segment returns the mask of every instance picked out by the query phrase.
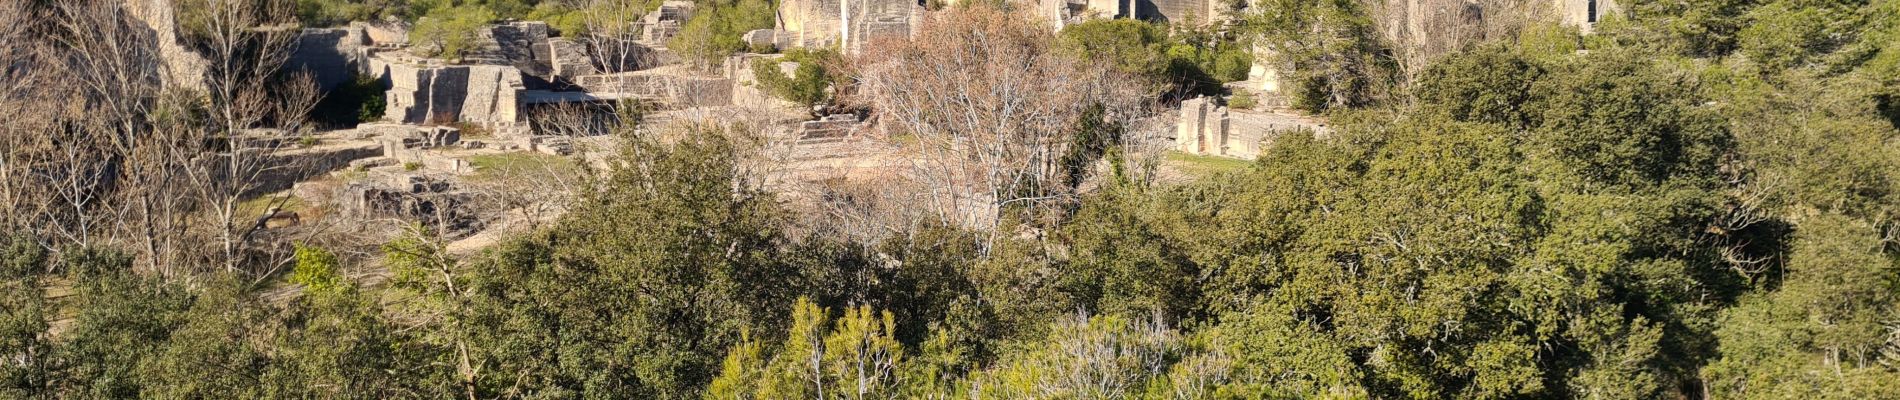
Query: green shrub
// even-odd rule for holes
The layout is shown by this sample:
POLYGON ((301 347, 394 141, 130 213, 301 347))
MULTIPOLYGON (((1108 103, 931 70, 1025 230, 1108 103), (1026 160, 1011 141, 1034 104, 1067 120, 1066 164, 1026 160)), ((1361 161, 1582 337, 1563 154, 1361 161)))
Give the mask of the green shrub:
POLYGON ((759 62, 752 65, 755 77, 762 90, 776 97, 805 106, 821 105, 829 102, 833 95, 831 91, 833 83, 847 79, 832 72, 841 61, 838 52, 828 49, 801 49, 792 50, 779 60, 798 63, 796 70, 789 76, 780 68, 778 62, 759 62))
POLYGON ((323 97, 311 111, 310 118, 321 126, 332 128, 350 128, 359 123, 379 120, 383 118, 385 107, 385 91, 380 81, 374 77, 365 75, 359 75, 333 89, 323 97))
POLYGON ((480 5, 465 5, 431 10, 426 17, 415 25, 410 34, 410 40, 414 50, 419 52, 424 56, 439 57, 458 62, 467 50, 472 47, 477 39, 481 28, 498 17, 496 13, 480 5))
POLYGON ((1220 83, 1245 80, 1253 62, 1252 55, 1231 38, 1208 31, 1192 30, 1170 31, 1167 26, 1137 20, 1115 19, 1111 20, 1096 20, 1070 25, 1061 32, 1059 46, 1071 56, 1087 62, 1105 62, 1122 72, 1143 77, 1152 83, 1203 93, 1218 92, 1220 83))
POLYGON ((682 26, 678 35, 669 40, 668 48, 674 51, 690 65, 704 69, 720 65, 727 56, 748 49, 749 45, 741 39, 744 33, 756 29, 770 29, 775 23, 774 4, 768 0, 712 0, 700 2, 692 19, 682 26))
POLYGON ((1245 109, 1250 110, 1257 106, 1256 100, 1250 92, 1243 90, 1237 90, 1228 98, 1228 107, 1235 109, 1245 109))
POLYGON ((338 261, 336 256, 329 251, 316 247, 297 245, 294 254, 296 261, 290 281, 301 286, 312 292, 325 292, 335 290, 343 287, 341 274, 338 270, 338 261))

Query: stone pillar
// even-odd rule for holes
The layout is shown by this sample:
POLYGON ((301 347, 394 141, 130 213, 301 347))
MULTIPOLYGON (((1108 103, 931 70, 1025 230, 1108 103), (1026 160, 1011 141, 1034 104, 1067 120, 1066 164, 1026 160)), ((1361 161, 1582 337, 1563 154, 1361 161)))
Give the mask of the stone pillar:
POLYGON ((1230 141, 1232 138, 1229 132, 1229 122, 1228 109, 1225 107, 1218 107, 1208 119, 1204 129, 1208 130, 1208 136, 1213 144, 1219 147, 1217 149, 1219 155, 1225 155, 1232 156, 1238 150, 1230 141))
POLYGON ((1181 103, 1181 114, 1177 123, 1177 135, 1176 140, 1179 151, 1192 154, 1201 154, 1205 152, 1205 139, 1203 135, 1206 121, 1207 101, 1205 97, 1186 100, 1181 103))

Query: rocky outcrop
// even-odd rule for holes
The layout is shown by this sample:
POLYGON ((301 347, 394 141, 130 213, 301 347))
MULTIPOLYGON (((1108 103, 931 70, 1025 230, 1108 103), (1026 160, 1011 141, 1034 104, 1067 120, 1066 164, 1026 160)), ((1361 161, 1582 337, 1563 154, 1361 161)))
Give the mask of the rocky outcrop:
POLYGON ((786 0, 779 6, 776 33, 772 36, 779 48, 803 47, 814 48, 836 46, 848 53, 857 53, 867 43, 877 37, 908 36, 921 22, 921 8, 915 1, 903 0, 786 0))
POLYGON ((127 14, 146 25, 153 32, 158 48, 158 53, 163 69, 162 78, 163 84, 169 87, 202 87, 208 64, 202 56, 188 49, 180 43, 176 21, 175 8, 172 0, 123 0, 122 4, 127 14))
POLYGON ((372 68, 380 71, 386 78, 390 88, 386 95, 385 121, 418 124, 463 122, 477 124, 502 133, 512 129, 519 129, 524 121, 518 96, 525 89, 520 71, 508 65, 438 65, 414 64, 377 59, 371 61, 372 68))

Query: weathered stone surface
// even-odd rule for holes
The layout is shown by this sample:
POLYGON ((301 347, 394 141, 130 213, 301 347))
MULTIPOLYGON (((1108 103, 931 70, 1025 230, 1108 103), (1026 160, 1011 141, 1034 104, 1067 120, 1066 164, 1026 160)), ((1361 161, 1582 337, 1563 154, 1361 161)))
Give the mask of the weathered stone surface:
POLYGON ((742 41, 752 47, 759 47, 776 46, 776 30, 770 29, 757 29, 745 33, 742 37, 742 41))
POLYGON ((366 36, 369 45, 380 47, 389 47, 407 45, 409 25, 399 19, 392 19, 386 21, 372 22, 357 21, 350 24, 352 28, 362 29, 366 36))
POLYGON ((916 1, 900 0, 788 0, 781 3, 776 29, 782 34, 774 40, 782 47, 826 47, 836 45, 848 53, 855 53, 861 50, 863 45, 878 37, 894 35, 909 35, 920 21, 922 9, 916 1))
POLYGON ((329 91, 346 82, 356 75, 367 70, 367 54, 368 37, 361 27, 323 29, 315 28, 305 29, 300 32, 295 49, 286 61, 285 68, 292 71, 302 70, 310 72, 321 90, 329 91))
POLYGON ((1202 97, 1183 101, 1180 116, 1177 121, 1176 150, 1189 154, 1219 156, 1246 159, 1255 158, 1281 134, 1296 130, 1306 130, 1322 136, 1329 132, 1324 122, 1295 115, 1271 112, 1230 112, 1227 108, 1216 105, 1211 98, 1202 97))
POLYGON ((796 138, 800 143, 813 143, 839 141, 853 136, 863 124, 859 120, 855 114, 838 114, 827 116, 817 121, 806 121, 801 123, 796 138))
POLYGON ((624 73, 581 76, 575 80, 576 85, 588 92, 605 97, 620 98, 641 98, 666 102, 682 106, 709 105, 729 105, 732 101, 732 79, 718 77, 686 76, 648 71, 637 71, 624 73))
POLYGON ((656 45, 663 45, 679 32, 680 28, 692 17, 695 5, 689 1, 670 0, 662 3, 660 7, 642 17, 640 23, 642 35, 640 40, 656 45))
POLYGON ((1147 20, 1155 20, 1182 23, 1192 22, 1198 24, 1204 24, 1226 16, 1231 12, 1229 2, 1216 0, 1134 0, 1133 14, 1135 18, 1147 20))
POLYGON ((1209 98, 1201 97, 1182 101, 1181 106, 1181 114, 1177 122, 1176 140, 1179 151, 1192 154, 1215 155, 1220 154, 1226 132, 1222 130, 1209 129, 1212 126, 1225 127, 1225 125, 1209 119, 1225 119, 1225 111, 1212 104, 1209 98))
POLYGON ((498 65, 432 66, 395 62, 382 62, 390 88, 386 95, 385 120, 413 124, 443 124, 455 122, 469 122, 493 129, 515 128, 523 122, 518 95, 525 88, 520 71, 511 66, 498 65))
POLYGON ((344 214, 362 218, 396 217, 408 220, 415 220, 434 228, 458 230, 465 229, 479 221, 466 208, 470 197, 467 193, 455 191, 449 181, 443 177, 404 171, 372 170, 370 178, 349 183, 337 193, 338 197, 334 202, 344 214))
POLYGON ((1561 23, 1579 28, 1583 33, 1587 34, 1592 32, 1595 24, 1607 16, 1621 11, 1623 7, 1615 0, 1556 0, 1558 4, 1556 8, 1559 10, 1561 23))
POLYGON ((356 170, 364 170, 377 167, 393 166, 398 164, 397 159, 388 157, 376 157, 372 158, 368 158, 355 160, 350 162, 349 167, 356 170))
POLYGON ((534 136, 527 140, 529 150, 548 154, 565 156, 573 153, 573 143, 569 138, 560 136, 544 135, 540 136, 534 136))
POLYGON ((550 38, 547 44, 551 58, 550 65, 552 74, 557 77, 570 80, 579 76, 599 73, 584 44, 578 43, 566 38, 550 38))
POLYGON ((164 66, 161 70, 163 84, 169 87, 201 87, 209 64, 203 57, 180 44, 177 27, 173 0, 123 0, 122 4, 127 14, 146 25, 153 33, 153 40, 157 46, 159 59, 164 66))

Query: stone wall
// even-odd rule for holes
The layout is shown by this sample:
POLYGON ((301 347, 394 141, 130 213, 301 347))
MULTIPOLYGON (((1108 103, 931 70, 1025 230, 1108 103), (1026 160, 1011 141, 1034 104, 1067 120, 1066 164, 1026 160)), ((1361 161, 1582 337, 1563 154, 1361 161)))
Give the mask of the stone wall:
POLYGON ((1198 23, 1206 23, 1212 21, 1217 17, 1225 15, 1224 10, 1218 9, 1225 7, 1225 2, 1220 0, 1137 0, 1134 8, 1136 18, 1148 20, 1157 20, 1181 23, 1191 21, 1198 23))
POLYGON ((1249 159, 1257 158, 1282 133, 1299 130, 1309 131, 1322 138, 1330 132, 1322 121, 1297 115, 1271 112, 1232 111, 1216 104, 1212 98, 1203 97, 1182 101, 1177 125, 1175 150, 1190 154, 1249 159))
POLYGON ((862 51, 866 44, 881 37, 908 37, 912 31, 913 20, 919 16, 916 2, 908 0, 844 0, 845 14, 843 25, 845 30, 841 35, 844 39, 842 48, 848 53, 855 54, 862 51))
POLYGON ((778 11, 777 30, 784 32, 778 39, 782 47, 827 47, 839 42, 842 31, 843 17, 841 13, 843 0, 783 0, 778 11))
POLYGON ((915 29, 921 17, 921 10, 915 1, 905 0, 785 0, 780 6, 776 33, 773 39, 781 48, 806 47, 825 47, 837 45, 848 53, 860 52, 864 45, 880 37, 907 36, 915 29))
POLYGON ((522 123, 520 92, 525 90, 520 71, 511 66, 501 65, 475 65, 433 66, 374 59, 371 63, 373 68, 383 71, 389 89, 386 95, 385 121, 416 124, 468 122, 500 131, 521 128, 522 123))
POLYGON ((719 106, 733 104, 733 80, 721 77, 702 77, 643 72, 629 72, 625 73, 578 76, 575 82, 582 90, 598 96, 610 98, 637 98, 665 102, 680 106, 719 106))
POLYGON ((474 64, 506 65, 512 66, 525 74, 545 82, 553 77, 553 60, 549 45, 549 30, 545 22, 535 21, 521 21, 492 25, 480 31, 480 38, 474 48, 464 56, 464 62, 474 64))
POLYGON ((600 72, 595 67, 585 45, 565 38, 550 38, 547 43, 550 56, 550 69, 553 76, 562 79, 571 80, 578 76, 596 74, 600 72))
POLYGON ((1228 138, 1228 109, 1214 104, 1207 96, 1183 101, 1181 105, 1181 113, 1177 123, 1176 142, 1177 150, 1185 153, 1203 155, 1225 155, 1228 138))
POLYGON ((1622 8, 1615 0, 1556 0, 1557 4, 1555 7, 1560 15, 1560 22, 1566 25, 1578 27, 1582 32, 1587 34, 1593 31, 1595 23, 1612 14, 1621 12, 1622 8))
POLYGON ((688 1, 670 0, 662 3, 657 9, 643 16, 640 22, 641 40, 656 46, 664 46, 666 42, 676 35, 693 14, 695 6, 693 2, 688 1))

